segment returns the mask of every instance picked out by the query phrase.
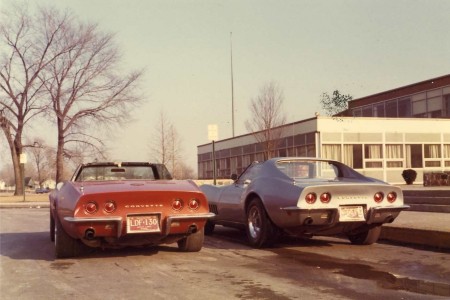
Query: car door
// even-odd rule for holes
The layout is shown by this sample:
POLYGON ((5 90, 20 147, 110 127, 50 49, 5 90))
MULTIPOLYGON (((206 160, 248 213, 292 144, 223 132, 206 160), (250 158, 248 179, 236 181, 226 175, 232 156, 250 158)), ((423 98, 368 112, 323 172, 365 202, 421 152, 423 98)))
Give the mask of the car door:
POLYGON ((236 222, 240 223, 245 221, 245 209, 244 205, 246 192, 247 188, 252 181, 258 175, 262 165, 258 163, 254 163, 247 168, 239 177, 234 183, 226 187, 222 194, 221 193, 219 208, 220 206, 220 219, 231 222, 236 222))

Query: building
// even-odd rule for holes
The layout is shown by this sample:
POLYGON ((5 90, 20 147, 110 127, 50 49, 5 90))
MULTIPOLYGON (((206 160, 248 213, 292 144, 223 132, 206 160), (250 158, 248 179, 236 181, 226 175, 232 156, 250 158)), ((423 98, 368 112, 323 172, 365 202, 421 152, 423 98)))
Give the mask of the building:
MULTIPOLYGON (((341 161, 367 176, 374 177, 394 184, 405 183, 401 175, 403 170, 412 168, 418 173, 416 182, 422 182, 425 173, 450 171, 450 75, 441 77, 351 101, 348 110, 340 116, 332 117, 317 116, 313 118, 288 124, 281 127, 282 136, 277 143, 277 148, 274 155, 282 157, 289 156, 330 158, 341 161)), ((216 173, 218 178, 229 178, 232 173, 239 173, 254 160, 263 160, 262 147, 252 134, 248 134, 215 142, 216 173)), ((213 178, 212 143, 198 146, 198 179, 208 179, 213 178)))
POLYGON ((450 75, 435 78, 369 96, 349 101, 349 108, 343 115, 359 117, 378 117, 401 118, 450 118, 450 75))

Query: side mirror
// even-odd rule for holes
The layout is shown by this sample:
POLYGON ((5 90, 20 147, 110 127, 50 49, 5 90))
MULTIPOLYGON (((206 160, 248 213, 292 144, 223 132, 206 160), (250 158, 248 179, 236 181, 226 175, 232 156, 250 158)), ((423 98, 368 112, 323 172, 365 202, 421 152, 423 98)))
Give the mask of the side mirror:
POLYGON ((231 176, 231 180, 236 181, 238 177, 237 174, 232 174, 231 176))
POLYGON ((56 189, 59 191, 62 187, 64 184, 64 182, 60 182, 56 185, 56 189))

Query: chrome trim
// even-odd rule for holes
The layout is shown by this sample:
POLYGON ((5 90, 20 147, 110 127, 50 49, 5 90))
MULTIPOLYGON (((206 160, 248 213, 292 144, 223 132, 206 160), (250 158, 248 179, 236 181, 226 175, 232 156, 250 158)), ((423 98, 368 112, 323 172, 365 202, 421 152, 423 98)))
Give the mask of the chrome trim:
MULTIPOLYGON (((71 223, 77 223, 92 222, 96 223, 107 222, 116 222, 118 227, 117 228, 117 239, 121 236, 123 221, 123 217, 64 217, 64 220, 71 223)), ((179 220, 196 220, 213 218, 216 215, 213 213, 204 213, 200 214, 185 214, 181 215, 169 216, 167 218, 166 226, 166 230, 164 236, 168 236, 169 235, 172 222, 179 220)), ((126 215, 146 215, 150 213, 133 213, 126 215)), ((151 213, 152 215, 159 214, 161 220, 161 213, 151 213)))
POLYGON ((64 217, 64 220, 71 223, 77 223, 92 222, 96 223, 107 222, 116 222, 117 224, 117 239, 121 236, 123 220, 122 217, 64 217))
POLYGON ((213 213, 201 213, 203 214, 176 215, 169 216, 167 217, 166 230, 166 236, 169 235, 170 231, 171 225, 173 221, 182 220, 193 219, 191 220, 207 219, 212 218, 216 215, 213 213))

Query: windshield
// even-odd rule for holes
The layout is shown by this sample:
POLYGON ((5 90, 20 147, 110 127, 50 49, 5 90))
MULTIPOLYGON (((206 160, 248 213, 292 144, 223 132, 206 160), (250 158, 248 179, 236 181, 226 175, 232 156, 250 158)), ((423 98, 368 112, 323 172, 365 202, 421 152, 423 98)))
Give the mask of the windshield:
POLYGON ((121 180, 153 180, 157 177, 152 167, 147 165, 148 166, 120 166, 122 167, 114 166, 87 166, 82 168, 75 181, 98 181, 121 180))
POLYGON ((319 178, 321 179, 334 180, 338 175, 338 171, 337 167, 329 162, 325 161, 301 160, 281 160, 276 163, 277 168, 282 172, 294 180, 303 179, 319 178))

